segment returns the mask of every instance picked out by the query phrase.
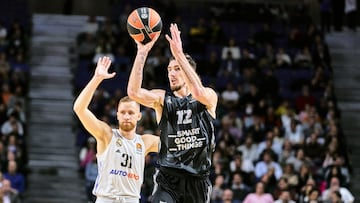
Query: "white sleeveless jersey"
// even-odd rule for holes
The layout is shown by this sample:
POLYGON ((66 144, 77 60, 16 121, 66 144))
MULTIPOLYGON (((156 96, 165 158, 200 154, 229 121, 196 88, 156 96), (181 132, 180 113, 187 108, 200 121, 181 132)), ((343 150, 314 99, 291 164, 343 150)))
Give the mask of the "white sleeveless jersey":
POLYGON ((93 190, 93 194, 99 197, 115 198, 119 197, 140 198, 140 190, 143 182, 143 178, 145 159, 145 145, 140 135, 136 134, 134 140, 129 140, 123 137, 117 129, 113 129, 113 135, 109 144, 103 153, 97 155, 98 167, 98 175, 93 190))

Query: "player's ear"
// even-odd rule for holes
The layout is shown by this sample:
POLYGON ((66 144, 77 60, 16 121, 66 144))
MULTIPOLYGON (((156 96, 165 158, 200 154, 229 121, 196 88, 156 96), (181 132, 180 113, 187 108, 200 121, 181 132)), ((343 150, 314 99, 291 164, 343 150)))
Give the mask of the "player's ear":
POLYGON ((137 121, 139 121, 142 117, 142 113, 140 112, 138 113, 138 117, 137 121))

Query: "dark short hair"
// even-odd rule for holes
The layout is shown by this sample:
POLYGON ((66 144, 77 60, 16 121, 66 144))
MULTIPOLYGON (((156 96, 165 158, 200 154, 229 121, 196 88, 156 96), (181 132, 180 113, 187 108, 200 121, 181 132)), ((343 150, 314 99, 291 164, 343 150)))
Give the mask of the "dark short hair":
MULTIPOLYGON (((185 56, 189 63, 193 68, 195 71, 197 67, 197 65, 195 61, 189 54, 185 53, 185 56)), ((172 60, 176 60, 174 56, 171 56, 170 58, 170 62, 172 60)))

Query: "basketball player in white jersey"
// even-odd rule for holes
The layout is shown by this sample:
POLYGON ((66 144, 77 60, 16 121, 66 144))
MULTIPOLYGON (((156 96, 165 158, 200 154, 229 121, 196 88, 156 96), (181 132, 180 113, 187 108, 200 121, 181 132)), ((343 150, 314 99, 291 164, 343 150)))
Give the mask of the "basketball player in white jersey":
POLYGON ((140 198, 140 191, 143 180, 144 166, 145 160, 145 155, 150 152, 158 152, 159 137, 148 134, 141 135, 136 134, 136 123, 141 119, 140 105, 126 96, 120 100, 118 106, 117 118, 119 122, 119 129, 113 129, 106 123, 98 119, 88 108, 92 98, 98 86, 104 79, 108 79, 114 77, 116 73, 107 73, 111 63, 110 57, 101 57, 98 61, 94 76, 92 78, 79 95, 74 104, 73 109, 83 125, 95 138, 97 143, 98 176, 93 189, 93 194, 97 196, 96 203, 138 203, 140 198))

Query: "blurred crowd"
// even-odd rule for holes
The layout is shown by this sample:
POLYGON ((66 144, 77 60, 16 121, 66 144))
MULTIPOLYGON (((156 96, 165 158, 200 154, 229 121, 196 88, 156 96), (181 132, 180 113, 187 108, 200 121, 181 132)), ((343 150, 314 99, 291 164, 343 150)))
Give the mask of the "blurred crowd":
MULTIPOLYGON (((27 20, 22 19, 17 12, 14 16, 9 13, 1 12, 0 19, 0 111, 0 202, 6 202, 17 203, 21 202, 26 187, 27 161, 26 141, 27 133, 27 100, 29 85, 30 68, 28 63, 29 49, 30 28, 27 20)), ((19 10, 23 8, 22 5, 19 5, 19 10)))
MULTIPOLYGON (((164 24, 163 33, 151 51, 145 66, 143 85, 149 88, 168 88, 166 68, 170 54, 168 43, 164 37, 170 22, 176 22, 181 30, 184 48, 197 61, 197 71, 205 85, 213 87, 217 91, 220 101, 217 108, 216 131, 216 149, 213 155, 211 177, 213 188, 211 199, 212 203, 233 202, 253 203, 258 202, 342 202, 346 203, 355 202, 350 190, 351 168, 348 156, 347 142, 339 121, 341 117, 334 91, 330 52, 321 29, 311 20, 305 5, 301 4, 288 5, 232 4, 219 3, 205 7, 178 7, 171 1, 165 3, 155 2, 149 5, 159 11, 164 24)), ((108 56, 114 61, 110 71, 117 71, 116 78, 104 82, 97 91, 90 106, 91 110, 101 119, 117 127, 116 111, 119 99, 126 94, 127 81, 136 50, 136 45, 128 34, 126 28, 127 15, 139 5, 123 3, 113 4, 114 14, 104 17, 90 16, 77 38, 78 63, 74 73, 74 95, 78 94, 92 76, 97 59, 104 55, 108 56)), ((77 127, 77 144, 79 151, 79 166, 85 178, 89 201, 95 200, 91 192, 97 173, 95 141, 79 123, 77 127)), ((152 191, 153 183, 152 176, 156 168, 156 153, 146 157, 145 179, 142 190, 142 202, 146 202, 152 191)), ((159 134, 154 112, 146 108, 142 108, 143 115, 137 130, 138 134, 148 133, 159 134)))

